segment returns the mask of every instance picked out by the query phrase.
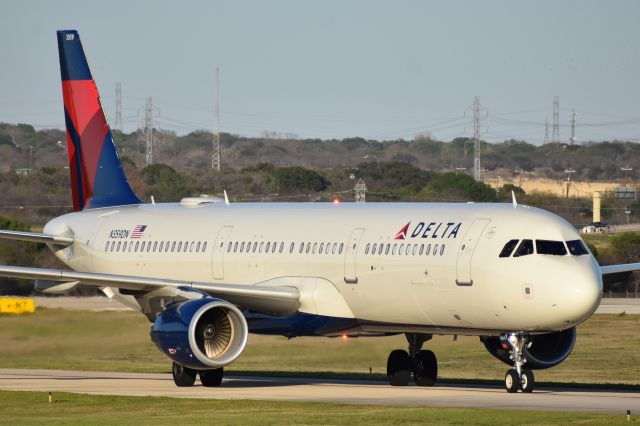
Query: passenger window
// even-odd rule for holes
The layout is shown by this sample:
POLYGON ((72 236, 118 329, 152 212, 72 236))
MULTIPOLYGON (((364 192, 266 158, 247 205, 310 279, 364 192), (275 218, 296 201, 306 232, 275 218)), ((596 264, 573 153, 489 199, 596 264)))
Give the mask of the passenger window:
POLYGON ((382 243, 381 242, 378 248, 378 255, 381 255, 383 251, 384 244, 382 243))
POLYGON ((516 250, 513 256, 514 257, 518 257, 523 256, 530 255, 534 253, 533 242, 532 240, 526 239, 522 240, 520 244, 516 250))
POLYGON ((370 245, 368 242, 365 248, 365 255, 369 253, 370 245))
POLYGON ((157 251, 157 247, 158 243, 156 240, 153 245, 153 252, 155 253, 157 251))
POLYGON ((412 255, 415 255, 417 250, 417 244, 414 244, 413 247, 412 251, 412 255))
POLYGON ((169 252, 170 247, 170 243, 168 240, 165 244, 165 252, 169 252))
POLYGON ((203 243, 202 252, 205 252, 207 246, 207 242, 205 242, 203 243))
POLYGON ((404 244, 401 244, 399 248, 399 253, 398 251, 399 255, 405 254, 404 253, 404 244))
POLYGON ((388 255, 390 250, 390 244, 388 244, 390 243, 386 244, 385 253, 385 255, 388 255))
POLYGON ((260 242, 259 247, 259 253, 262 253, 263 252, 264 242, 260 242))
POLYGON ((429 255, 431 250, 431 244, 428 244, 425 252, 425 255, 429 255))
POLYGON ((105 247, 104 251, 107 252, 109 248, 110 244, 109 245, 109 241, 107 241, 105 247))
MULTIPOLYGON (((194 251, 195 243, 196 242, 192 241, 189 246, 189 251, 192 252, 194 251)), ((232 246, 232 242, 229 242, 228 252, 230 252, 232 246)))
POLYGON ((313 246, 312 253, 315 254, 317 249, 318 244, 317 242, 313 244, 313 246))
POLYGON ((281 242, 279 248, 279 253, 282 253, 284 248, 284 242, 281 242))
POLYGON ((110 251, 113 252, 114 250, 115 245, 115 241, 113 241, 112 240, 111 245, 110 251))
POLYGON ((444 254, 445 248, 445 244, 442 244, 440 250, 440 255, 442 256, 444 254))
POLYGON ((433 250, 433 255, 436 256, 438 251, 438 244, 435 244, 433 250))
POLYGON ((188 249, 188 241, 185 241, 183 247, 183 252, 185 252, 186 253, 188 249))
POLYGON ((174 242, 172 242, 171 248, 171 252, 174 252, 175 250, 176 244, 175 240, 174 242))
POLYGON ((340 254, 342 254, 344 246, 344 243, 340 243, 339 249, 338 252, 340 254))
POLYGON ((159 251, 162 252, 163 250, 164 242, 162 241, 160 242, 159 251))
POLYGON ((254 242, 253 245, 252 252, 255 253, 258 245, 257 242, 254 242))
POLYGON ((177 247, 177 252, 180 252, 182 247, 182 243, 183 242, 179 241, 177 247))
POLYGON ((575 255, 573 256, 587 255, 588 251, 580 240, 573 240, 571 241, 567 241, 567 246, 569 250, 570 254, 575 255))
POLYGON ((319 250, 319 254, 323 254, 324 248, 324 243, 322 243, 324 242, 320 243, 319 250))
POLYGON ((395 255, 397 250, 397 244, 394 244, 392 250, 392 255, 395 255))
MULTIPOLYGON (((232 242, 229 242, 227 248, 227 252, 230 253, 232 248, 232 242)), ((193 241, 191 244, 191 252, 193 249, 193 241)))
POLYGON ((143 241, 141 245, 140 251, 143 252, 144 252, 145 247, 145 243, 147 242, 143 241))
MULTIPOLYGON (((237 240, 234 244, 233 252, 236 253, 238 248, 238 242, 237 240)), ((200 242, 198 242, 196 248, 196 252, 198 252, 200 248, 200 242)))
POLYGON ((419 253, 417 254, 422 255, 424 251, 424 244, 421 244, 420 246, 419 253))
POLYGON ((243 253, 244 252, 245 242, 243 241, 240 246, 240 253, 243 253))
POLYGON ((295 245, 295 244, 293 241, 290 245, 290 253, 293 253, 295 245))
POLYGON ((311 247, 311 243, 308 243, 306 247, 306 253, 307 255, 310 251, 311 247))
POLYGON ((536 250, 538 254, 548 255, 563 256, 567 255, 567 251, 563 242, 562 241, 542 240, 536 240, 536 250))
POLYGON ((510 256, 517 244, 519 240, 515 239, 511 239, 513 240, 508 241, 500 252, 499 257, 504 258, 506 258, 510 256))
POLYGON ((271 242, 267 242, 265 250, 265 253, 269 253, 271 245, 271 242))
POLYGON ((336 254, 337 247, 337 243, 333 243, 332 252, 332 254, 336 254))
POLYGON ((299 253, 302 254, 304 250, 304 245, 305 243, 303 242, 301 243, 300 244, 299 253))

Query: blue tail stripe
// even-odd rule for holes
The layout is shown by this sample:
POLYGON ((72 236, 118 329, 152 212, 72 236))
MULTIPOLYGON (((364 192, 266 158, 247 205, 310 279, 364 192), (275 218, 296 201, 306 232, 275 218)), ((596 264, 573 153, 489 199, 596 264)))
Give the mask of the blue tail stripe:
POLYGON ((69 165, 74 168, 76 173, 76 182, 71 181, 72 185, 76 185, 78 207, 81 211, 84 207, 84 194, 83 183, 82 166, 81 162, 82 160, 80 138, 65 107, 65 118, 66 128, 69 134, 69 138, 72 142, 75 150, 74 164, 69 165))
POLYGON ((57 32, 59 51, 59 56, 62 80, 92 80, 92 76, 81 44, 80 39, 76 30, 61 30, 57 32))

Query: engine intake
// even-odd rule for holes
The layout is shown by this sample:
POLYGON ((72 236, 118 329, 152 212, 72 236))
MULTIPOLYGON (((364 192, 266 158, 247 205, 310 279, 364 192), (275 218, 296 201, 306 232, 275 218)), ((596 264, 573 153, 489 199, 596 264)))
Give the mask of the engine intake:
MULTIPOLYGON (((570 355, 575 343, 577 333, 575 327, 561 331, 530 336, 529 341, 524 350, 523 354, 527 362, 526 367, 530 369, 544 369, 552 367, 564 361, 570 355)), ((483 336, 481 339, 489 353, 506 364, 512 365, 513 361, 510 357, 510 346, 505 337, 487 336, 483 336)))
POLYGON ((248 331, 246 320, 238 308, 226 301, 212 298, 206 298, 167 305, 163 311, 157 318, 151 330, 151 338, 159 349, 175 362, 187 367, 197 369, 209 369, 222 367, 234 361, 242 352, 246 346, 248 331))

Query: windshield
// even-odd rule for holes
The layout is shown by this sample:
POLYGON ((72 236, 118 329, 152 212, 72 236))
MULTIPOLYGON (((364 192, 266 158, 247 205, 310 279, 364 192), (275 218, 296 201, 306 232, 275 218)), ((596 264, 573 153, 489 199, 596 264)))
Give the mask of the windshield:
POLYGON ((588 251, 584 245, 581 240, 573 240, 571 241, 567 241, 567 246, 568 248, 570 253, 575 256, 586 255, 588 254, 588 251))
POLYGON ((536 240, 536 250, 538 254, 548 255, 563 256, 567 254, 567 251, 563 242, 562 241, 542 240, 536 240))

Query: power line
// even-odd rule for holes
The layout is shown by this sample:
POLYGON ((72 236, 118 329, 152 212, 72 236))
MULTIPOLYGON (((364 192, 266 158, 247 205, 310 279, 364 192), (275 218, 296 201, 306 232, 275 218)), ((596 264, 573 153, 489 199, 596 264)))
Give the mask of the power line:
POLYGON ((559 132, 559 96, 555 95, 553 98, 553 117, 552 140, 553 143, 559 143, 560 139, 559 132))
POLYGON ((219 107, 219 67, 216 67, 216 93, 215 112, 216 130, 214 131, 212 145, 213 145, 212 160, 212 169, 220 171, 221 167, 220 148, 220 130, 219 107))
POLYGON ((120 82, 116 82, 116 102, 115 119, 114 128, 115 128, 121 131, 123 130, 122 109, 122 86, 120 82))
POLYGON ((153 106, 152 97, 148 97, 146 101, 145 110, 145 131, 146 153, 146 166, 153 164, 153 106))

